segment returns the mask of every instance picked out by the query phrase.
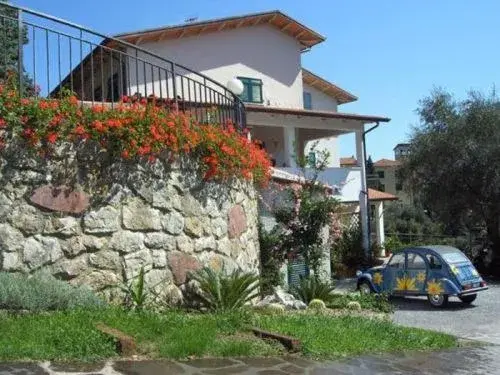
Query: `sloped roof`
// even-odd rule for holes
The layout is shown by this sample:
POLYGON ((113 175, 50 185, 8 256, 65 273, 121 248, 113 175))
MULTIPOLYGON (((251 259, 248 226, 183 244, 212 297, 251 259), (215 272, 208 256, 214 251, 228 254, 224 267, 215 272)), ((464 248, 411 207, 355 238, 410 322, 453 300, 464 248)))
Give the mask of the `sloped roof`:
POLYGON ((357 165, 357 161, 355 157, 354 159, 354 156, 350 156, 352 157, 341 157, 340 160, 340 165, 350 165, 355 166, 357 165))
POLYGON ((370 188, 368 188, 368 199, 371 201, 375 201, 394 200, 398 200, 399 198, 395 195, 370 188))
POLYGON ((311 110, 296 108, 286 108, 266 106, 249 104, 245 104, 245 109, 249 112, 264 112, 276 114, 290 115, 294 115, 306 117, 308 116, 313 117, 331 118, 361 121, 365 123, 380 122, 389 122, 390 118, 378 116, 366 115, 362 115, 350 113, 315 110, 311 110))
POLYGON ((373 164, 376 167, 388 167, 399 166, 401 163, 399 161, 388 159, 387 159, 384 158, 377 161, 373 164))
POLYGON ((339 104, 343 104, 355 101, 358 99, 356 96, 341 88, 310 71, 302 67, 302 75, 303 83, 307 84, 324 93, 335 98, 339 104))
MULTIPOLYGON (((279 10, 270 11, 201 21, 192 22, 188 22, 181 24, 141 30, 122 33, 115 35, 115 37, 134 44, 141 41, 152 40, 156 41, 181 38, 201 35, 225 30, 229 30, 252 26, 267 24, 296 39, 302 46, 302 50, 307 49, 319 43, 323 42, 326 38, 315 31, 297 21, 279 10)), ((266 41, 262 41, 264 45, 266 41)))

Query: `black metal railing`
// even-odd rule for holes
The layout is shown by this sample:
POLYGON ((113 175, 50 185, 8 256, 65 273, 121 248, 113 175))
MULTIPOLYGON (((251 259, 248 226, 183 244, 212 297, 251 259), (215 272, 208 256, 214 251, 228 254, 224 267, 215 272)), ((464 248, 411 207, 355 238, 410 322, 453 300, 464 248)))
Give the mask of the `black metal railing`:
POLYGON ((111 107, 124 96, 140 98, 154 98, 177 110, 188 112, 200 122, 214 122, 225 123, 230 120, 241 130, 245 127, 245 108, 240 99, 223 85, 204 75, 130 43, 98 33, 83 27, 52 16, 27 9, 0 2, 0 80, 5 78, 8 71, 17 72, 19 91, 24 96, 35 95, 50 98, 56 98, 66 90, 73 92, 82 103, 108 103, 111 107))

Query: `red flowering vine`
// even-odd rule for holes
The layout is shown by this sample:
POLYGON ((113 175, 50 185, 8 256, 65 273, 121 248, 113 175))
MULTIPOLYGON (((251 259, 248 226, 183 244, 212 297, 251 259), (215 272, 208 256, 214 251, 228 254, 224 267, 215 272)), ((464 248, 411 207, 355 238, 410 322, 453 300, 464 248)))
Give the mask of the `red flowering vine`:
POLYGON ((196 122, 188 113, 171 110, 152 101, 141 101, 126 97, 114 108, 104 105, 80 106, 78 99, 71 94, 60 99, 20 98, 15 90, 0 84, 0 147, 12 137, 19 137, 25 140, 27 145, 33 148, 43 155, 50 155, 50 151, 60 142, 74 142, 95 141, 118 156, 127 159, 136 157, 154 161, 161 152, 168 151, 174 156, 189 155, 199 161, 205 179, 223 181, 233 177, 255 180, 256 184, 265 185, 270 177, 270 161, 266 152, 247 139, 246 135, 238 133, 232 124, 204 124, 196 122))

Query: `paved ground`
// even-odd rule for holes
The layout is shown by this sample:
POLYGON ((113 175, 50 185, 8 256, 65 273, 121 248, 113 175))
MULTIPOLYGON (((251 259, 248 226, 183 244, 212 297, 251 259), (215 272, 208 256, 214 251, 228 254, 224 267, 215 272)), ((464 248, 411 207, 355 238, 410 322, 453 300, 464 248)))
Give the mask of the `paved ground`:
POLYGON ((353 359, 342 362, 316 363, 295 358, 281 359, 273 358, 251 359, 243 359, 195 360, 188 362, 156 361, 128 362, 129 361, 100 363, 91 365, 60 365, 47 363, 35 364, 0 364, 0 375, 7 375, 121 375, 211 375, 228 374, 277 375, 298 374, 325 375, 329 374, 348 375, 404 374, 435 375, 494 375, 500 373, 498 360, 500 353, 497 346, 489 348, 468 348, 427 354, 417 353, 394 356, 370 356, 353 359))
MULTIPOLYGON (((397 309, 394 315, 394 322, 403 325, 428 328, 450 333, 466 338, 482 340, 489 344, 476 347, 468 347, 432 353, 417 353, 380 356, 366 356, 338 362, 329 362, 317 363, 297 358, 229 359, 212 360, 208 359, 179 362, 166 361, 118 362, 110 362, 88 365, 62 365, 46 363, 30 364, 16 364, 0 363, 0 375, 88 375, 92 374, 113 375, 153 375, 180 374, 193 375, 246 374, 269 375, 302 374, 321 375, 332 374, 347 375, 395 374, 472 375, 500 375, 500 321, 497 317, 500 311, 500 285, 490 285, 490 290, 481 294, 472 306, 466 307, 457 300, 451 300, 450 306, 445 309, 435 309, 430 307, 425 298, 401 299, 394 300, 397 309)), ((342 286, 349 290, 349 282, 342 286)))
POLYGON ((484 292, 479 293, 477 299, 469 306, 464 305, 457 299, 451 298, 448 307, 443 309, 436 309, 430 306, 425 298, 415 298, 393 299, 397 309, 394 315, 394 321, 399 324, 432 329, 441 331, 464 337, 488 342, 494 344, 500 345, 500 321, 499 317, 500 309, 500 284, 489 284, 490 289, 484 292))

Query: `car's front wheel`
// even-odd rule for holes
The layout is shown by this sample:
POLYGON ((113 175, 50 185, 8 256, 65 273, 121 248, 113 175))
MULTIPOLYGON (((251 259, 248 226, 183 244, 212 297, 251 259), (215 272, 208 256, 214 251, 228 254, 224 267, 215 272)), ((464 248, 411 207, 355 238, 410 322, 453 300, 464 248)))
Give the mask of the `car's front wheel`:
POLYGON ((364 280, 359 283, 358 288, 361 294, 368 294, 372 293, 372 289, 370 283, 366 280, 364 280))
POLYGON ((460 297, 459 297, 462 302, 466 304, 470 304, 471 303, 476 299, 477 295, 478 294, 470 294, 472 295, 468 295, 460 297))
POLYGON ((448 302, 448 295, 441 294, 438 294, 434 295, 428 295, 428 300, 433 307, 445 307, 448 302))

